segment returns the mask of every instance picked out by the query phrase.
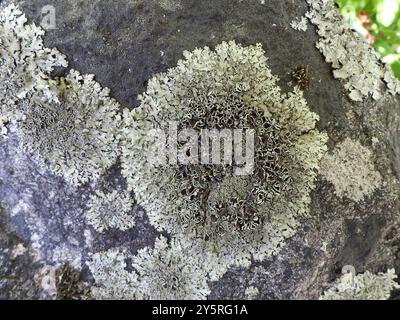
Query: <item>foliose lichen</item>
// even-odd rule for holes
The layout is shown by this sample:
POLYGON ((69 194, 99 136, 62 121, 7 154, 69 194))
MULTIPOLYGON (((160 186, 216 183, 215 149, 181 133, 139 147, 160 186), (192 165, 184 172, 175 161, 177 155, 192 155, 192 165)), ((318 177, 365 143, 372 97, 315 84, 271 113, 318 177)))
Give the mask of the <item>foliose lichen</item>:
POLYGON ((395 280, 397 276, 394 269, 390 269, 385 273, 381 272, 377 274, 372 273, 369 271, 355 275, 348 273, 342 275, 332 287, 323 293, 319 300, 385 300, 389 299, 391 292, 395 289, 399 289, 400 285, 395 280))
POLYGON ((50 88, 56 95, 58 103, 53 102, 39 93, 35 93, 24 112, 24 117, 16 125, 22 149, 33 156, 43 168, 49 167, 53 172, 62 176, 70 183, 75 186, 79 186, 89 181, 97 179, 104 171, 113 165, 119 154, 119 141, 118 134, 120 119, 118 102, 109 97, 109 88, 103 88, 95 81, 93 75, 82 75, 77 71, 71 70, 67 76, 57 79, 56 84, 50 88))
MULTIPOLYGON (((123 174, 127 177, 129 188, 134 191, 138 201, 147 211, 151 222, 158 230, 170 232, 173 236, 191 243, 192 254, 203 258, 213 280, 219 278, 230 265, 249 266, 252 256, 259 261, 277 252, 285 239, 294 233, 299 223, 298 219, 308 213, 309 193, 313 187, 319 162, 326 149, 326 135, 319 132, 314 126, 319 117, 309 110, 307 103, 298 87, 290 94, 283 94, 277 84, 278 78, 272 75, 261 45, 245 47, 233 42, 219 44, 214 51, 206 48, 184 53, 185 59, 178 62, 177 67, 156 76, 150 80, 146 93, 140 97, 142 106, 132 111, 124 110, 122 161, 123 174), (190 164, 174 163, 163 164, 154 160, 160 137, 149 134, 152 130, 168 132, 171 124, 175 122, 178 130, 189 128, 199 131, 209 129, 219 131, 241 129, 255 130, 253 174, 235 175, 235 163, 227 161, 216 165, 196 162, 196 154, 184 148, 178 159, 188 157, 195 162, 190 164)), ((165 150, 171 150, 175 147, 166 141, 165 150)), ((187 140, 183 139, 177 143, 184 145, 187 140)), ((172 139, 174 134, 167 134, 172 139)))
POLYGON ((290 23, 291 28, 298 31, 302 31, 304 32, 308 30, 308 19, 304 16, 300 17, 302 18, 297 18, 290 23))
MULTIPOLYGON (((53 79, 49 74, 57 67, 66 67, 67 63, 64 56, 55 49, 44 48, 43 41, 44 30, 32 24, 26 24, 27 19, 15 5, 9 5, 0 11, 0 118, 15 125, 23 149, 31 154, 43 168, 49 168, 55 173, 61 175, 73 185, 78 186, 96 178, 114 163, 119 153, 117 133, 120 119, 118 114, 119 104, 109 97, 109 89, 104 89, 94 80, 92 75, 81 75, 72 69, 66 77, 53 79)), ((4 124, 1 124, 0 131, 5 132, 4 124)))
POLYGON ((91 262, 89 262, 89 267, 96 281, 97 286, 93 290, 94 296, 98 299, 134 299, 167 300, 205 299, 210 292, 207 281, 207 273, 202 267, 196 257, 186 255, 180 243, 174 240, 168 242, 166 238, 161 237, 155 241, 154 248, 145 248, 138 251, 137 255, 131 256, 121 251, 114 249, 104 252, 95 254, 91 262), (131 271, 127 271, 128 266, 126 262, 129 258, 131 262, 130 267, 131 271))
POLYGON ((179 241, 173 240, 169 243, 166 238, 161 237, 155 241, 154 249, 146 248, 139 250, 137 255, 132 258, 132 266, 139 276, 138 279, 137 289, 145 299, 156 300, 200 300, 205 299, 210 292, 207 281, 207 273, 196 256, 188 256, 179 241))
POLYGON ((110 193, 104 193, 100 191, 96 191, 90 198, 88 204, 89 209, 85 213, 85 217, 88 224, 92 225, 95 230, 99 232, 103 232, 109 229, 114 228, 125 231, 134 227, 135 225, 135 215, 132 214, 134 202, 129 193, 126 192, 114 191, 110 193))
POLYGON ((400 92, 400 81, 397 79, 389 66, 382 63, 373 48, 359 34, 352 30, 345 20, 339 13, 332 0, 307 0, 310 10, 306 15, 312 23, 317 26, 317 31, 320 37, 317 43, 317 47, 325 57, 326 61, 332 64, 334 77, 343 81, 345 87, 349 92, 349 97, 355 101, 362 101, 366 98, 371 97, 376 100, 380 99, 384 95, 386 91, 393 95, 400 92))
POLYGON ((29 99, 34 92, 40 92, 51 99, 53 94, 48 89, 48 83, 50 80, 50 73, 57 67, 66 67, 67 63, 64 56, 56 49, 51 49, 44 47, 43 40, 44 31, 39 27, 33 24, 26 24, 27 19, 17 6, 12 4, 2 8, 0 6, 0 116, 6 118, 10 121, 14 121, 23 116, 21 101, 25 99, 29 99))
POLYGON ((382 178, 379 172, 375 171, 372 152, 367 148, 361 145, 358 141, 354 141, 349 138, 347 138, 335 148, 332 154, 327 154, 321 162, 321 167, 320 172, 326 179, 334 185, 336 195, 340 197, 346 197, 357 202, 372 194, 377 189, 382 185, 382 178))
POLYGON ((91 288, 91 296, 98 300, 131 300, 140 299, 141 297, 137 290, 137 273, 127 271, 126 253, 118 248, 114 248, 106 251, 93 254, 92 258, 87 263, 88 266, 97 284, 91 288))
POLYGON ((255 299, 259 298, 260 293, 258 288, 253 286, 250 286, 245 289, 245 296, 247 300, 257 300, 255 299))

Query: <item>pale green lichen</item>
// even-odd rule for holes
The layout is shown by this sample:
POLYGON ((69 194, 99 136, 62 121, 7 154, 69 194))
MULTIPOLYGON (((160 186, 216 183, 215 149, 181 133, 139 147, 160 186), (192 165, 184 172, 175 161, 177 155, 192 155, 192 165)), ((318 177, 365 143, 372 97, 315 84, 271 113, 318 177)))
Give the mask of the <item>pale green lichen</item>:
POLYGON ((300 17, 302 18, 297 18, 290 23, 291 28, 298 31, 302 31, 304 32, 308 30, 308 19, 304 16, 300 17))
POLYGON ((45 34, 43 30, 33 24, 26 24, 27 19, 23 13, 13 4, 1 9, 0 14, 0 116, 8 118, 9 121, 14 121, 23 116, 21 101, 30 98, 33 92, 38 92, 51 98, 52 94, 47 87, 50 80, 50 73, 57 67, 66 67, 67 63, 64 56, 55 49, 49 49, 44 46, 42 36, 45 34))
MULTIPOLYGON (((147 210, 151 223, 159 230, 166 230, 190 245, 191 254, 202 258, 213 279, 220 277, 230 265, 249 266, 252 257, 259 260, 277 252, 285 239, 294 234, 300 218, 308 213, 309 193, 313 187, 319 161, 326 150, 326 135, 320 133, 314 126, 319 117, 310 111, 301 91, 297 87, 290 95, 283 94, 269 68, 261 45, 244 47, 234 42, 224 43, 216 47, 215 51, 206 48, 184 53, 185 60, 179 61, 178 66, 151 79, 146 93, 141 97, 142 105, 131 112, 125 109, 124 116, 122 159, 123 174, 127 177, 129 187, 134 191, 139 203, 147 210), (147 134, 154 129, 160 129, 166 133, 171 122, 176 122, 179 129, 190 128, 195 130, 249 128, 256 130, 254 174, 243 176, 235 175, 233 165, 170 164, 157 166, 149 160, 148 154, 153 153, 158 138, 147 134)), ((166 148, 172 149, 167 143, 166 148)))
POLYGON ((320 37, 316 47, 323 53, 327 62, 331 63, 333 68, 335 69, 333 73, 336 78, 342 80, 346 89, 348 90, 350 99, 357 101, 361 101, 370 96, 376 100, 380 99, 387 90, 391 94, 400 93, 400 81, 397 80, 389 66, 382 63, 373 48, 358 33, 354 32, 339 13, 332 0, 307 0, 310 10, 306 15, 312 23, 317 26, 317 31, 320 37))
POLYGON ((357 275, 349 273, 343 274, 332 287, 323 293, 319 300, 386 300, 390 297, 391 293, 394 289, 399 289, 400 285, 395 280, 397 276, 394 269, 390 269, 385 273, 381 273, 375 274, 368 271, 357 275))
POLYGON ((166 238, 162 237, 156 240, 153 250, 148 247, 138 251, 137 255, 131 256, 123 252, 116 249, 112 249, 108 251, 95 254, 92 259, 88 264, 91 271, 96 281, 96 285, 92 291, 95 298, 100 299, 138 299, 161 300, 172 300, 205 299, 210 292, 207 282, 207 273, 198 261, 197 257, 187 256, 178 241, 173 240, 169 243, 166 238), (128 258, 132 262, 130 266, 131 271, 127 271, 127 262, 128 258))
POLYGON ((162 237, 155 241, 154 249, 145 248, 138 251, 138 254, 132 258, 132 266, 139 275, 137 289, 145 299, 156 300, 193 300, 206 299, 210 291, 207 282, 207 274, 197 257, 187 255, 178 241, 172 239, 169 244, 166 238, 162 237))
POLYGON ((23 150, 32 155, 43 168, 49 167, 53 172, 62 176, 72 185, 79 186, 89 181, 97 179, 104 171, 113 165, 119 155, 118 132, 120 123, 119 104, 113 99, 109 97, 109 88, 103 88, 95 81, 93 75, 82 75, 74 69, 64 78, 57 79, 56 85, 50 87, 57 97, 58 103, 51 102, 46 96, 35 93, 24 111, 24 118, 16 124, 17 130, 23 150))
MULTIPOLYGON (((117 135, 119 128, 120 119, 118 114, 119 104, 109 97, 109 89, 104 89, 94 80, 92 75, 82 75, 73 70, 65 77, 53 79, 49 76, 54 68, 67 65, 65 57, 55 49, 44 48, 43 41, 44 30, 32 24, 26 24, 27 19, 15 5, 9 5, 0 11, 0 120, 5 119, 15 125, 23 149, 32 155, 43 168, 49 168, 55 173, 61 175, 73 185, 78 186, 97 178, 114 163, 119 154, 118 139, 117 135)), ((1 124, 0 130, 5 134, 5 125, 1 124)))
POLYGON ((245 289, 245 296, 247 300, 257 300, 255 299, 259 298, 260 293, 258 288, 253 286, 250 286, 245 289))
POLYGON ((89 209, 85 213, 86 222, 91 225, 97 232, 103 232, 108 229, 115 228, 124 231, 131 229, 135 226, 135 216, 132 212, 134 202, 128 192, 123 192, 115 191, 106 194, 97 190, 90 198, 88 204, 89 209))
POLYGON ((336 147, 332 154, 328 154, 321 162, 321 174, 330 182, 334 185, 336 195, 340 197, 346 197, 357 202, 372 194, 377 189, 382 185, 382 178, 380 173, 376 171, 372 160, 373 158, 372 152, 367 148, 361 145, 358 141, 354 141, 347 137, 343 142, 336 147))
POLYGON ((106 251, 97 253, 92 256, 91 260, 87 262, 87 264, 95 280, 96 285, 92 287, 91 295, 98 300, 131 300, 140 299, 141 297, 136 289, 138 278, 134 272, 130 272, 126 270, 127 266, 126 258, 126 254, 122 251, 116 248, 106 251))

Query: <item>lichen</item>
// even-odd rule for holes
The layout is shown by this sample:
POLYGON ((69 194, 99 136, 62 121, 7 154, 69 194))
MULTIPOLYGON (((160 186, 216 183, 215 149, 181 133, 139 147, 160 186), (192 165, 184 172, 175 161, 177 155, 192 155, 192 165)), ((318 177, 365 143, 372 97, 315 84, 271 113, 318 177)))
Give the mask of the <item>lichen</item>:
POLYGON ((60 78, 50 87, 57 97, 58 103, 53 102, 39 93, 35 93, 24 110, 24 117, 16 125, 22 149, 33 156, 39 165, 44 169, 49 167, 53 172, 64 177, 70 183, 75 186, 79 186, 89 181, 97 179, 104 171, 114 164, 119 154, 118 135, 120 121, 119 104, 113 99, 109 97, 109 88, 103 88, 95 81, 93 75, 83 75, 72 69, 65 78, 60 78))
MULTIPOLYGON (((193 254, 203 258, 212 278, 216 279, 224 273, 229 265, 249 266, 252 255, 257 261, 277 252, 285 239, 294 233, 299 223, 298 219, 308 213, 309 192, 313 188, 319 161, 326 150, 325 143, 328 138, 314 127, 319 117, 310 111, 299 87, 289 94, 283 94, 277 84, 278 78, 272 75, 261 45, 244 47, 234 42, 224 42, 216 47, 215 51, 206 48, 184 53, 185 60, 179 61, 177 67, 156 76, 150 80, 146 93, 140 97, 142 106, 132 111, 124 110, 122 161, 123 174, 127 177, 129 188, 134 191, 138 201, 147 210, 151 223, 160 231, 164 230, 187 243, 191 243, 193 254), (254 129, 255 135, 254 174, 236 176, 234 163, 216 165, 192 164, 184 165, 180 163, 161 165, 154 164, 159 137, 148 134, 154 130, 168 132, 171 122, 176 122, 178 129, 189 128, 197 130, 210 129, 217 130, 243 128, 254 129)), ((169 151, 173 146, 167 143, 164 147, 169 151)))
POLYGON ((302 31, 304 32, 308 30, 308 19, 304 16, 300 17, 302 18, 297 18, 290 23, 291 28, 298 31, 302 31))
POLYGON ((394 269, 390 269, 385 273, 381 273, 375 274, 368 271, 354 276, 353 274, 347 273, 341 276, 331 288, 324 292, 320 299, 321 300, 386 300, 390 297, 391 293, 394 289, 399 289, 400 285, 395 280, 397 276, 394 269))
POLYGON ((186 255, 182 247, 178 242, 173 240, 169 243, 166 238, 162 237, 156 240, 153 250, 147 247, 138 251, 137 255, 131 256, 117 249, 112 249, 108 251, 95 254, 88 265, 96 281, 96 285, 92 291, 95 298, 100 299, 138 299, 161 300, 172 300, 205 299, 210 292, 207 282, 207 273, 202 267, 195 257, 186 255), (127 261, 131 260, 131 265, 129 266, 132 271, 127 271, 127 261))
POLYGON ((336 195, 340 197, 346 197, 357 202, 370 195, 382 185, 382 178, 380 173, 375 170, 373 162, 372 152, 367 148, 361 145, 358 141, 354 141, 349 138, 347 138, 336 147, 332 154, 328 154, 321 162, 321 174, 330 182, 334 185, 336 195))
POLYGON ((95 253, 87 263, 88 266, 97 284, 91 288, 91 296, 98 300, 131 300, 140 299, 141 297, 137 290, 137 276, 135 273, 127 271, 126 253, 118 248, 114 248, 107 251, 95 253))
POLYGON ((250 286, 245 289, 245 296, 247 300, 257 300, 255 299, 259 298, 260 293, 258 288, 253 286, 250 286))
POLYGON ((371 97, 376 100, 380 99, 386 91, 393 95, 400 92, 400 81, 397 80, 389 66, 382 63, 373 48, 358 33, 354 32, 339 13, 332 0, 307 0, 310 10, 306 15, 317 27, 320 38, 317 43, 317 47, 325 57, 326 61, 332 64, 334 77, 343 81, 345 87, 349 92, 350 99, 356 101, 363 101, 366 97, 371 97))
POLYGON ((78 186, 97 178, 114 163, 119 153, 117 133, 120 119, 117 113, 120 104, 109 97, 109 89, 104 89, 94 81, 92 75, 81 75, 72 69, 66 77, 53 79, 50 74, 56 67, 66 67, 67 63, 64 56, 55 49, 45 48, 43 42, 44 30, 32 24, 26 24, 27 19, 15 5, 9 5, 0 11, 0 131, 5 134, 4 120, 15 125, 23 149, 32 155, 43 168, 49 168, 57 174, 61 175, 73 185, 78 186))
POLYGON ((22 117, 21 110, 21 101, 25 99, 29 99, 33 92, 40 92, 51 99, 52 93, 48 89, 47 83, 50 81, 50 73, 57 67, 66 67, 67 63, 64 56, 56 49, 49 49, 44 46, 42 36, 45 34, 43 30, 33 24, 26 24, 27 19, 23 13, 13 4, 1 9, 0 14, 0 116, 8 118, 11 122, 22 117))
POLYGON ((95 230, 99 232, 103 232, 109 229, 114 228, 125 231, 134 227, 135 225, 135 215, 132 214, 132 210, 134 202, 128 192, 114 191, 106 194, 100 191, 96 191, 90 198, 88 205, 89 209, 85 213, 85 217, 88 224, 92 225, 95 230))
POLYGON ((174 240, 169 243, 166 238, 162 237, 155 241, 154 249, 145 248, 138 251, 138 254, 132 258, 132 266, 139 276, 137 290, 142 294, 145 299, 156 300, 199 300, 205 299, 210 292, 207 282, 207 273, 199 262, 197 257, 187 255, 179 242, 174 240))

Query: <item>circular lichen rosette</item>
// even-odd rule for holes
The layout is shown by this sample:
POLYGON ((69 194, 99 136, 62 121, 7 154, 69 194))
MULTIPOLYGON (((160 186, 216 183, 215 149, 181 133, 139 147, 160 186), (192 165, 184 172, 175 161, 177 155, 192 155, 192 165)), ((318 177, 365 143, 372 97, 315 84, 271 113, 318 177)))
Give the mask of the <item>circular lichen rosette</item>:
POLYGON ((127 177, 129 188, 135 192, 138 201, 147 211, 151 223, 160 231, 166 231, 182 241, 191 255, 195 255, 205 263, 212 279, 218 279, 232 265, 249 267, 252 258, 260 260, 277 252, 287 238, 293 235, 299 224, 299 219, 307 214, 310 200, 309 194, 313 187, 320 159, 326 150, 326 135, 319 132, 315 127, 318 116, 310 111, 300 89, 296 88, 291 94, 283 94, 277 84, 278 78, 270 72, 262 45, 244 47, 233 42, 219 44, 213 52, 208 47, 184 53, 184 60, 179 61, 177 67, 157 75, 149 81, 148 90, 140 97, 142 106, 132 111, 124 110, 122 161, 123 174, 127 177))
POLYGON ((135 226, 136 222, 136 216, 132 213, 134 203, 129 194, 129 193, 119 190, 115 190, 109 193, 105 193, 97 189, 90 197, 88 203, 88 209, 85 213, 86 222, 91 225, 96 231, 101 233, 111 229, 117 229, 123 231, 129 230, 135 226))
POLYGON ((132 257, 132 267, 138 276, 136 288, 138 292, 144 299, 155 300, 205 300, 210 292, 207 281, 207 273, 202 265, 195 256, 190 256, 185 253, 181 243, 175 240, 168 241, 162 236, 156 240, 153 250, 147 247, 138 251, 137 255, 132 257))
POLYGON ((64 177, 71 185, 80 186, 90 181, 98 179, 104 172, 114 164, 119 155, 119 139, 118 135, 120 122, 119 105, 117 101, 109 97, 110 89, 102 88, 100 84, 95 81, 93 75, 81 75, 78 71, 72 70, 65 77, 57 79, 56 83, 50 86, 51 91, 56 94, 58 103, 51 101, 44 94, 36 94, 29 102, 22 120, 17 123, 18 133, 22 149, 32 155, 41 168, 45 169, 50 168, 52 172, 64 177))

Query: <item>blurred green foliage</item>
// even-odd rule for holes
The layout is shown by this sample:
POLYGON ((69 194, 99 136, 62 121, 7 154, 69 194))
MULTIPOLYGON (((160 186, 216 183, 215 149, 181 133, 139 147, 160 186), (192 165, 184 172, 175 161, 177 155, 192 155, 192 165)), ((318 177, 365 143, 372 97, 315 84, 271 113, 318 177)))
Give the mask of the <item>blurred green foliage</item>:
POLYGON ((354 29, 358 31, 366 37, 375 48, 380 55, 383 61, 391 65, 397 77, 400 78, 400 0, 336 0, 340 8, 340 12, 345 16, 354 29))

